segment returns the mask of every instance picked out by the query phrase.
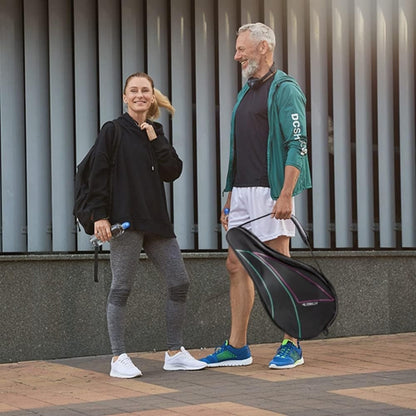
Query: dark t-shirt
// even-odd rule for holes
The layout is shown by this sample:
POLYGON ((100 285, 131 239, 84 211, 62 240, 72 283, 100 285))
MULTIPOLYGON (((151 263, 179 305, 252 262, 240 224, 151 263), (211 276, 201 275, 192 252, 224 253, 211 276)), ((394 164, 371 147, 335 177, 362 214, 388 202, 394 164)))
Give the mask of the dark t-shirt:
POLYGON ((244 96, 236 112, 235 123, 236 167, 236 174, 233 186, 240 187, 262 186, 269 187, 267 168, 267 142, 269 129, 267 107, 267 101, 269 89, 273 78, 271 77, 256 87, 251 87, 244 96))

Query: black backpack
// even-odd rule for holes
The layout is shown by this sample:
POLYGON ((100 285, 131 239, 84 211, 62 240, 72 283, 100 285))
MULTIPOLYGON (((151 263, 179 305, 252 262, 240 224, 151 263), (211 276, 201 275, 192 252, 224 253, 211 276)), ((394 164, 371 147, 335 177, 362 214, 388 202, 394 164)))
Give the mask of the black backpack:
MULTIPOLYGON (((94 234, 94 222, 92 218, 92 211, 89 202, 89 179, 92 167, 95 159, 95 154, 98 138, 94 144, 80 163, 78 164, 75 177, 74 201, 73 214, 77 222, 78 228, 80 231, 82 226, 86 233, 90 235, 94 234)), ((110 195, 109 202, 111 205, 112 187, 112 177, 121 136, 121 129, 118 120, 112 120, 115 130, 112 154, 111 156, 110 185, 110 195)))

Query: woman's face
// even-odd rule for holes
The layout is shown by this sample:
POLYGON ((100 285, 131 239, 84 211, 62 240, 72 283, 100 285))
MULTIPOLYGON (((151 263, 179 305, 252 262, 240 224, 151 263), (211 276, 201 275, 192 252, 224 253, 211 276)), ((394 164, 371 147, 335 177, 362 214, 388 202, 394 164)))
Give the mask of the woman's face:
POLYGON ((129 113, 133 112, 137 114, 142 113, 147 114, 148 111, 155 98, 153 92, 151 84, 149 80, 143 77, 132 77, 129 81, 126 87, 125 92, 123 95, 123 101, 127 104, 129 113))

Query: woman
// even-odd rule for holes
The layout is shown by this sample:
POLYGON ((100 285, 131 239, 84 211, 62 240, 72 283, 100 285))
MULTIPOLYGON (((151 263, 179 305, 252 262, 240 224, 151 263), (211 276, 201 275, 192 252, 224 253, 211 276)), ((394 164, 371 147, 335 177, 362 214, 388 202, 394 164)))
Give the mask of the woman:
POLYGON ((126 305, 139 265, 139 255, 142 248, 166 280, 168 291, 168 296, 166 308, 168 350, 165 354, 164 370, 202 370, 206 365, 192 357, 182 346, 182 336, 185 314, 185 306, 189 283, 189 278, 185 269, 183 259, 168 215, 163 181, 170 182, 178 178, 182 170, 182 162, 164 135, 162 124, 152 121, 159 116, 159 106, 164 107, 173 115, 174 109, 168 99, 155 89, 152 78, 144 73, 135 73, 127 78, 124 89, 123 100, 128 109, 117 121, 121 128, 121 139, 112 176, 112 196, 109 202, 109 184, 111 152, 115 129, 113 122, 106 123, 100 132, 94 165, 92 170, 90 187, 93 191, 90 198, 93 204, 94 233, 96 237, 105 242, 111 239, 111 224, 129 221, 130 227, 124 234, 110 242, 110 258, 112 273, 112 281, 107 306, 107 318, 109 335, 113 354, 110 376, 122 378, 131 378, 143 375, 141 371, 134 365, 126 353, 124 339, 126 305))

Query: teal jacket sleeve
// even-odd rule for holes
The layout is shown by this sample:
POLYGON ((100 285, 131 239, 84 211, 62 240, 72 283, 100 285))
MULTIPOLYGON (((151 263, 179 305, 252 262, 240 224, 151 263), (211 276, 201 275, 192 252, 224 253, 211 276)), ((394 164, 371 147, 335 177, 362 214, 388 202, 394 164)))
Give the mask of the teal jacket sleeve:
POLYGON ((307 157, 307 127, 305 107, 306 101, 304 94, 296 84, 291 82, 283 82, 280 86, 279 102, 278 107, 280 126, 282 133, 284 146, 286 150, 286 158, 285 165, 293 166, 301 170, 304 165, 303 159, 307 157))

